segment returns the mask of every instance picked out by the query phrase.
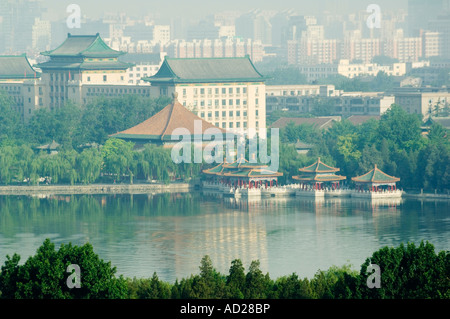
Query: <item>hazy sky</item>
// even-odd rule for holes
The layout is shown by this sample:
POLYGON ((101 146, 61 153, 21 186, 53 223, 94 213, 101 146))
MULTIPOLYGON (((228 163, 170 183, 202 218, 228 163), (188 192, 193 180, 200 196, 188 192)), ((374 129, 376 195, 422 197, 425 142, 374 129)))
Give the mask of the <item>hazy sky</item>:
POLYGON ((297 11, 301 14, 318 14, 326 10, 327 11, 339 13, 354 13, 366 9, 369 4, 376 3, 384 10, 407 9, 407 0, 302 0, 197 0, 167 0, 163 1, 159 0, 42 0, 42 2, 47 9, 47 17, 51 19, 65 19, 68 15, 65 10, 69 4, 77 4, 80 6, 82 15, 92 19, 102 17, 104 12, 122 12, 133 16, 146 15, 152 13, 160 14, 162 18, 173 17, 181 17, 200 18, 216 12, 231 10, 246 11, 253 9, 272 10, 280 11, 289 9, 293 9, 297 11))

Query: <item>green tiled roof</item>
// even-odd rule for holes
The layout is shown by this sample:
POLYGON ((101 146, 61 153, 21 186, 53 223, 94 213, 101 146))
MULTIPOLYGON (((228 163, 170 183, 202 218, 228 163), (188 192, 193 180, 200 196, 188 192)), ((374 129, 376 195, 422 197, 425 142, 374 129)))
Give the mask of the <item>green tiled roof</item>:
POLYGON ((206 174, 219 176, 236 177, 259 177, 263 178, 279 176, 284 175, 279 172, 274 172, 264 167, 268 166, 266 165, 255 163, 250 163, 244 159, 239 159, 231 163, 222 163, 212 168, 202 171, 206 174))
POLYGON ((91 62, 63 62, 50 61, 35 65, 42 69, 69 69, 92 70, 123 70, 128 68, 132 66, 132 64, 125 63, 120 61, 104 61, 106 62, 101 61, 95 62, 97 61, 91 62))
POLYGON ((336 172, 340 170, 339 168, 335 168, 327 165, 322 162, 319 157, 317 161, 314 163, 306 167, 298 169, 302 172, 319 173, 325 173, 336 172))
POLYGON ((315 175, 305 175, 293 176, 293 180, 294 179, 301 181, 314 181, 321 182, 334 181, 338 181, 346 179, 346 178, 347 177, 333 174, 317 174, 315 175))
POLYGON ((25 79, 39 77, 41 73, 36 73, 30 64, 25 54, 21 55, 10 55, 0 56, 0 79, 25 79))
POLYGON ((72 35, 69 33, 67 38, 60 46, 53 50, 49 51, 42 52, 41 54, 47 56, 75 56, 94 57, 92 58, 101 57, 117 57, 125 53, 111 49, 108 45, 107 46, 98 34, 94 35, 72 35))
POLYGON ((356 177, 352 178, 352 182, 353 181, 361 183, 392 183, 396 182, 400 180, 400 178, 394 177, 387 174, 378 169, 376 165, 375 165, 374 169, 363 175, 356 177))
POLYGON ((159 70, 155 75, 144 79, 145 80, 153 83, 160 82, 187 83, 185 82, 230 82, 249 81, 253 82, 258 81, 265 81, 265 79, 256 69, 248 56, 244 57, 230 58, 170 58, 166 57, 159 70))

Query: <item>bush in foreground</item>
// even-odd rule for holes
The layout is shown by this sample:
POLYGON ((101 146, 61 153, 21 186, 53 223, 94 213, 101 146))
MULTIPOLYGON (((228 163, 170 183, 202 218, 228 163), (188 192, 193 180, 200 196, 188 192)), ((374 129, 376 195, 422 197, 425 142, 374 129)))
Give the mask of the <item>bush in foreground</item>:
POLYGON ((61 299, 65 298, 150 299, 450 299, 450 252, 442 251, 436 254, 432 244, 421 242, 418 247, 414 243, 402 244, 397 247, 384 247, 373 253, 362 265, 360 271, 351 270, 349 266, 338 267, 334 266, 325 271, 319 270, 312 279, 301 278, 295 273, 273 280, 261 271, 259 261, 252 261, 246 273, 242 261, 238 259, 232 260, 228 275, 221 274, 215 269, 209 256, 204 256, 200 264, 199 273, 177 280, 173 284, 160 280, 155 272, 151 278, 132 279, 114 276, 116 269, 104 262, 94 253, 91 244, 86 244, 82 246, 62 245, 58 251, 48 238, 38 250, 35 256, 30 257, 23 265, 19 265, 20 257, 16 254, 7 259, 0 273, 0 298, 29 298, 33 299, 48 298, 61 299), (81 288, 69 288, 67 278, 72 275, 66 271, 70 264, 80 265, 81 281, 81 288), (368 271, 371 264, 379 265, 379 287, 370 288, 369 283, 374 275, 373 271, 368 271))

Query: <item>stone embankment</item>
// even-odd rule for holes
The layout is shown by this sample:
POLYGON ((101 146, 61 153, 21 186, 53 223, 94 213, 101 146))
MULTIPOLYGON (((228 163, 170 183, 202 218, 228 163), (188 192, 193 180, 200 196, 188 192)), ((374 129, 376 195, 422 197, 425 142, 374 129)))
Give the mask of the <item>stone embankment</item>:
POLYGON ((0 186, 0 195, 18 195, 41 194, 132 194, 155 192, 185 192, 195 187, 195 184, 189 183, 170 183, 168 184, 101 184, 79 185, 50 185, 28 186, 0 186))

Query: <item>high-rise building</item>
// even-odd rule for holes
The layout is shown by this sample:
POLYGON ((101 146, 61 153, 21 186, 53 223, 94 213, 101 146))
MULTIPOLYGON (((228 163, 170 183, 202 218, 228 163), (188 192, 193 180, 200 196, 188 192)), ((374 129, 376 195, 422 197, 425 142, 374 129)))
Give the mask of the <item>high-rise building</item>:
POLYGON ((0 53, 5 52, 9 53, 24 52, 31 49, 32 41, 32 30, 35 23, 35 19, 39 17, 43 11, 40 1, 34 0, 0 0, 0 53))

